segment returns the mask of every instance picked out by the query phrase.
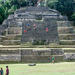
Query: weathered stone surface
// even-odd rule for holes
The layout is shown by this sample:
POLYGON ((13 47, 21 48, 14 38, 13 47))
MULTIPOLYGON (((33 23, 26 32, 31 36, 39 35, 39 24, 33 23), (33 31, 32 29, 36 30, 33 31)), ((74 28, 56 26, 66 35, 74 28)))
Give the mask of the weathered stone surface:
POLYGON ((51 55, 63 55, 64 53, 65 52, 61 49, 51 49, 51 55))
POLYGON ((26 14, 23 14, 23 13, 24 11, 22 13, 21 15, 21 11, 19 14, 20 14, 20 17, 22 17, 22 15, 24 16, 24 15, 26 16, 23 22, 23 23, 22 27, 23 25, 22 29, 23 27, 22 32, 22 42, 25 42, 30 41, 31 42, 35 40, 40 41, 40 40, 44 40, 50 42, 54 42, 58 41, 58 37, 57 26, 56 19, 57 19, 59 15, 57 11, 51 10, 47 9, 49 8, 43 7, 29 7, 25 9, 25 13, 26 14), (46 30, 47 27, 47 32, 46 30))
POLYGON ((70 27, 66 27, 62 26, 64 27, 58 27, 58 33, 61 34, 70 34, 68 33, 72 34, 73 32, 73 27, 69 26, 70 27))
POLYGON ((59 43, 60 37, 60 35, 58 39, 58 34, 67 33, 73 33, 73 27, 72 29, 71 24, 68 20, 66 16, 62 16, 59 12, 53 9, 51 9, 47 7, 42 7, 38 6, 40 7, 31 7, 21 8, 15 11, 14 14, 10 15, 9 15, 8 19, 6 19, 3 23, 1 27, 0 25, 0 34, 1 36, 5 36, 5 39, 1 37, 3 39, 2 41, 3 43, 7 41, 8 42, 4 44, 17 44, 18 42, 18 41, 15 36, 13 36, 15 38, 11 38, 11 41, 10 43, 9 39, 10 41, 9 37, 11 37, 11 35, 21 35, 20 39, 20 43, 30 42, 34 43, 36 41, 45 41, 45 44, 50 43, 59 43), (12 40, 13 40, 15 41, 12 42, 12 40))
POLYGON ((61 34, 59 35, 60 39, 61 40, 75 40, 75 34, 61 34))
POLYGON ((8 49, 0 50, 0 61, 9 61, 7 62, 11 61, 22 62, 26 62, 24 63, 29 62, 29 63, 31 62, 35 63, 33 62, 50 62, 53 55, 55 57, 55 61, 62 61, 63 59, 63 54, 61 50, 59 49, 58 48, 57 53, 53 53, 53 54, 50 52, 57 49, 47 49, 43 50, 39 49, 40 50, 36 49, 38 50, 34 49, 16 49, 18 50, 14 49, 12 51, 12 49, 11 47, 8 51, 8 49), (56 54, 57 54, 57 55, 56 56, 56 54))
MULTIPOLYGON (((61 16, 59 12, 55 10, 47 8, 48 7, 26 7, 28 8, 24 8, 18 9, 18 10, 13 13, 15 14, 9 15, 8 19, 3 22, 2 27, 0 27, 1 28, 3 29, 1 33, 0 31, 0 35, 1 35, 5 34, 6 38, 8 34, 9 35, 8 37, 10 37, 10 35, 16 34, 14 35, 19 35, 23 36, 21 38, 21 43, 24 42, 31 42, 36 40, 39 41, 41 40, 51 42, 57 42, 59 41, 57 27, 57 21, 65 19, 67 20, 65 17, 61 16)), ((10 40, 14 40, 13 38, 10 40)), ((15 36, 13 37, 17 38, 15 36)), ((10 42, 9 44, 11 44, 10 42)), ((8 41, 9 43, 9 40, 8 41)))
POLYGON ((15 61, 20 62, 21 60, 21 51, 17 50, 0 50, 0 61, 15 61))
POLYGON ((20 63, 21 59, 21 55, 17 54, 10 54, 12 55, 9 54, 7 55, 0 55, 0 61, 17 61, 18 62, 19 61, 20 63))
POLYGON ((65 53, 64 55, 64 59, 67 60, 75 60, 75 53, 65 53))

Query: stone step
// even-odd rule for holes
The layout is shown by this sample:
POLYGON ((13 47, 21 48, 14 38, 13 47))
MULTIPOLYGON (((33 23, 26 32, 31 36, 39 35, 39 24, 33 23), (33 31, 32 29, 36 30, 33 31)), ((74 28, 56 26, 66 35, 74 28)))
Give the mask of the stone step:
POLYGON ((3 43, 1 44, 6 45, 19 45, 21 41, 22 40, 3 40, 3 43))
POLYGON ((75 53, 75 50, 64 50, 64 53, 75 53))
POLYGON ((2 40, 21 40, 21 35, 8 35, 4 37, 2 37, 2 40))
POLYGON ((63 45, 75 45, 75 40, 60 40, 60 44, 63 45))
POLYGON ((58 33, 60 34, 69 33, 73 33, 73 28, 71 27, 58 27, 58 33))
POLYGON ((65 21, 59 21, 57 22, 58 26, 62 26, 60 27, 67 26, 67 27, 71 26, 72 23, 73 25, 73 21, 67 21, 69 20, 65 21))
MULTIPOLYGON (((8 27, 8 34, 22 34, 22 27, 8 27)), ((12 23, 12 25, 13 25, 13 24, 12 23)))
MULTIPOLYGON (((61 49, 65 52, 63 53, 75 53, 75 47, 73 48, 72 49, 70 44, 69 47, 65 48, 63 48, 61 49)), ((75 46, 75 45, 71 45, 74 46, 75 46)))
POLYGON ((75 34, 59 34, 59 39, 62 40, 75 40, 75 34))

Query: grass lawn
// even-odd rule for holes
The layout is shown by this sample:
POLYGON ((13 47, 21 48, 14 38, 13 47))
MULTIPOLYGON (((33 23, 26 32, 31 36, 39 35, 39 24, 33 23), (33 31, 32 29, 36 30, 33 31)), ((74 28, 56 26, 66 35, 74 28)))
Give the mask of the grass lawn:
MULTIPOLYGON (((51 64, 51 63, 38 64, 36 66, 28 66, 28 64, 0 64, 0 67, 3 67, 4 70, 4 73, 5 73, 5 66, 8 65, 10 69, 10 75, 75 75, 75 62, 64 62, 64 63, 55 63, 55 64, 51 64)), ((4 74, 4 75, 6 75, 4 74)))

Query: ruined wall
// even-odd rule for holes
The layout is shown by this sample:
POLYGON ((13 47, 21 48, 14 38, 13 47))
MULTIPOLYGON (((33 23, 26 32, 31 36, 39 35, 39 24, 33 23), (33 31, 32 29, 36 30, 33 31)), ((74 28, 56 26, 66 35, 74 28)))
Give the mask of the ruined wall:
POLYGON ((47 62, 45 63, 50 62, 51 62, 52 55, 53 56, 55 57, 55 62, 67 61, 74 60, 75 62, 75 50, 73 49, 74 50, 69 49, 69 50, 62 48, 64 49, 58 48, 43 48, 45 49, 38 48, 34 49, 36 48, 25 49, 27 48, 0 48, 0 62, 5 62, 3 63, 10 62, 8 63, 13 62, 20 62, 29 63, 33 62, 31 63, 36 63, 43 62, 41 63, 47 62))
POLYGON ((3 37, 4 41, 3 39, 3 44, 17 44, 15 43, 16 42, 20 41, 20 43, 27 42, 31 42, 35 40, 39 41, 40 40, 44 40, 50 43, 51 42, 55 42, 57 43, 59 41, 57 27, 57 20, 59 19, 59 15, 60 15, 58 12, 58 11, 51 9, 50 9, 46 7, 26 7, 28 8, 24 8, 18 9, 18 10, 13 13, 15 14, 9 15, 8 19, 4 21, 2 25, 3 27, 5 26, 7 27, 3 29, 3 34, 6 34, 1 36, 5 36, 5 40, 3 37), (15 38, 17 37, 13 36, 15 37, 11 39, 12 40, 6 39, 8 35, 8 38, 12 36, 13 35, 17 35, 16 36, 20 35, 21 36, 19 40, 16 39, 17 40, 14 40, 15 38), (13 42, 11 41, 13 41, 15 42, 13 42))
POLYGON ((58 18, 59 16, 58 12, 53 10, 49 10, 48 8, 44 7, 28 7, 30 8, 26 9, 25 14, 21 14, 20 10, 19 12, 20 12, 18 16, 20 17, 24 17, 25 16, 22 27, 22 42, 29 42, 27 41, 31 42, 37 40, 35 41, 40 41, 40 40, 44 41, 48 41, 49 43, 52 42, 56 42, 57 43, 59 41, 58 38, 57 23, 58 18))
POLYGON ((6 61, 11 62, 9 61, 16 62, 25 62, 25 63, 29 62, 27 63, 34 62, 32 63, 37 62, 50 62, 51 61, 51 57, 54 56, 55 56, 55 58, 56 60, 54 61, 63 61, 63 56, 64 52, 60 49, 43 49, 45 50, 38 49, 40 50, 36 49, 26 49, 22 48, 24 49, 20 48, 10 48, 2 49, 4 48, 1 49, 0 47, 0 61, 6 61), (54 50, 54 51, 53 52, 53 50, 54 50))
POLYGON ((32 41, 37 40, 37 41, 42 40, 44 40, 50 42, 57 42, 58 41, 58 37, 57 26, 56 21, 52 20, 45 20, 47 21, 44 20, 43 22, 29 21, 25 21, 22 28, 23 28, 22 31, 22 42, 32 41), (28 23, 30 26, 27 26, 28 23))
POLYGON ((20 62, 21 60, 21 51, 17 50, 0 50, 0 61, 14 61, 17 62, 15 61, 20 62))
POLYGON ((61 38, 59 34, 60 34, 64 33, 62 34, 66 33, 65 34, 69 33, 73 33, 73 29, 68 20, 67 17, 61 15, 58 11, 51 9, 50 9, 47 7, 27 7, 25 8, 21 8, 15 11, 14 14, 10 15, 9 15, 8 19, 6 19, 3 23, 1 27, 0 25, 0 36, 1 34, 0 39, 1 39, 0 42, 3 44, 10 44, 8 45, 15 44, 13 45, 18 44, 16 45, 23 43, 30 42, 34 43, 32 42, 36 40, 38 41, 43 40, 41 41, 45 41, 49 43, 59 43, 59 40, 61 40, 61 38), (12 34, 15 37, 13 38, 12 39, 12 34), (18 35, 20 35, 20 37, 18 40, 18 35), (11 36, 11 40, 9 39, 11 36), (16 38, 17 35, 17 40, 16 38), (59 38, 58 36, 59 35, 59 38))

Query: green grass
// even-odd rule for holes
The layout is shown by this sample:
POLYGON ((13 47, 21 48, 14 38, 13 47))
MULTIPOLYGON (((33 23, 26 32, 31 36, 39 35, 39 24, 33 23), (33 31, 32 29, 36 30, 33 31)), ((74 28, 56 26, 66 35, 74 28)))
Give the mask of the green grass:
MULTIPOLYGON (((45 64, 38 64, 35 66, 28 66, 28 64, 0 64, 0 67, 3 67, 5 73, 5 66, 8 65, 10 70, 10 75, 75 75, 75 62, 65 62, 63 63, 57 63, 53 64, 49 63, 45 64)), ((4 75, 5 75, 5 74, 4 73, 4 75)))

